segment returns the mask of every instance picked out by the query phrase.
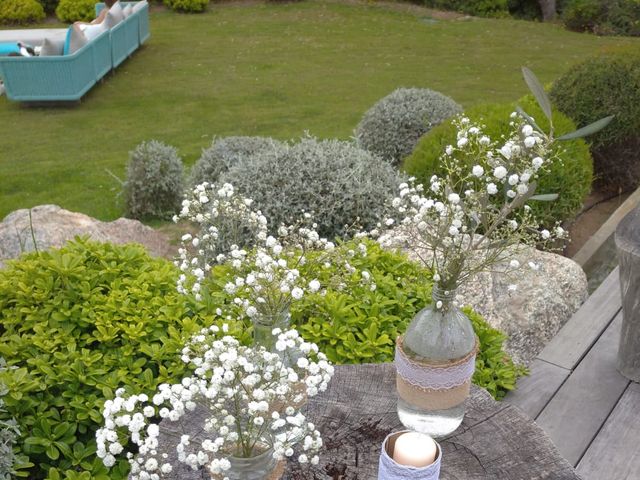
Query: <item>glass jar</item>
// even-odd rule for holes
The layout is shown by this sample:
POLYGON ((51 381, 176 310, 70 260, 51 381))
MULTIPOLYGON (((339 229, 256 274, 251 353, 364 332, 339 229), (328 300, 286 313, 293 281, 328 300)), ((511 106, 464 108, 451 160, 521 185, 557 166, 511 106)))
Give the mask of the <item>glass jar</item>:
POLYGON ((231 467, 223 473, 227 477, 231 480, 268 480, 277 466, 277 460, 273 457, 274 449, 266 444, 259 444, 253 450, 259 454, 249 457, 238 457, 232 456, 228 457, 231 467))
POLYGON ((447 384, 447 375, 451 374, 454 387, 416 388, 414 382, 402 384, 398 379, 398 413, 400 420, 407 428, 437 437, 442 437, 456 430, 464 417, 464 400, 469 394, 469 381, 464 380, 470 368, 472 374, 476 347, 476 337, 470 319, 455 305, 456 290, 444 290, 434 284, 432 292, 432 304, 420 311, 410 323, 402 340, 402 350, 408 364, 413 368, 428 365, 430 372, 436 372, 440 382, 447 384), (464 383, 460 385, 455 384, 460 382, 460 377, 464 383))
POLYGON ((284 331, 289 329, 291 318, 289 311, 285 311, 278 314, 272 315, 257 314, 252 320, 253 326, 253 341, 255 346, 262 346, 270 352, 276 352, 275 345, 278 337, 272 334, 273 329, 278 328, 284 331))

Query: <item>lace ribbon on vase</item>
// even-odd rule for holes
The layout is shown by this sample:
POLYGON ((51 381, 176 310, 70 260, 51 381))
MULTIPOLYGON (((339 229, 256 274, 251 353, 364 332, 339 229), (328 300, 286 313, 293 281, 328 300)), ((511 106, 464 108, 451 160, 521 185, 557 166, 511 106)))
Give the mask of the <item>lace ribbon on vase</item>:
POLYGON ((433 464, 421 468, 401 465, 395 462, 388 454, 386 448, 387 440, 396 433, 391 433, 383 442, 379 463, 378 480, 438 480, 439 476, 442 454, 440 447, 438 445, 438 456, 433 464))
POLYGON ((394 363, 396 368, 397 374, 408 383, 416 387, 432 390, 446 390, 461 386, 469 381, 473 375, 475 368, 475 359, 479 344, 477 338, 474 349, 466 356, 459 360, 452 363, 441 365, 415 361, 408 358, 403 349, 403 342, 402 337, 398 337, 396 344, 395 357, 394 363))

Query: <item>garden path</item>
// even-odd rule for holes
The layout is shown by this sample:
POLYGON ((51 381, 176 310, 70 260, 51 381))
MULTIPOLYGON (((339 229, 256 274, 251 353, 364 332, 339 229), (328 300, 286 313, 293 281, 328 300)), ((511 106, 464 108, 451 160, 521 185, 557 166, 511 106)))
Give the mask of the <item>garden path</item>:
POLYGON ((517 389, 506 397, 506 401, 519 407, 547 432, 563 456, 573 465, 584 480, 614 479, 619 480, 636 480, 640 478, 640 457, 638 450, 640 439, 640 385, 625 378, 615 369, 622 317, 619 272, 616 268, 531 364, 531 375, 520 379, 517 389))

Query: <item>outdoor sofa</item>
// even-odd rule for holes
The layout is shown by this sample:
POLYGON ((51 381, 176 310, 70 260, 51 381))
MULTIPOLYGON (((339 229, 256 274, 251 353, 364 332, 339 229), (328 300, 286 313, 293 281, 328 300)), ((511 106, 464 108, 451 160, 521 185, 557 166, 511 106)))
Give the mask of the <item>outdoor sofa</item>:
MULTIPOLYGON (((110 29, 101 33, 72 54, 24 57, 20 56, 10 56, 0 57, 0 77, 3 81, 6 94, 10 100, 24 102, 77 101, 94 85, 110 71, 119 65, 150 37, 149 29, 148 2, 143 0, 132 13, 110 29)), ((42 42, 45 37, 53 42, 64 42, 67 35, 67 29, 25 30, 0 31, 0 42, 20 42, 34 45, 42 42)), ((96 15, 104 8, 104 4, 100 3, 96 5, 96 15)), ((139 2, 121 2, 123 8, 130 4, 134 7, 139 2)))

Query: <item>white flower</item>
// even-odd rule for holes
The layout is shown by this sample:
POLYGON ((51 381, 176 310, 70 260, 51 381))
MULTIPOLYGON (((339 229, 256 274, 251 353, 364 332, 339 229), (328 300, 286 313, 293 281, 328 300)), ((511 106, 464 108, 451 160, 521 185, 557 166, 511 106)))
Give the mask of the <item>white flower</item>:
POLYGON ((321 286, 320 282, 316 279, 313 280, 308 283, 309 289, 312 293, 313 293, 317 292, 320 288, 321 286))
POLYGON ((445 149, 445 151, 447 155, 451 155, 453 152, 453 147, 450 145, 448 145, 445 149))
POLYGON ((510 267, 515 269, 519 268, 520 264, 518 260, 512 259, 510 262, 510 267))
POLYGON ((549 239, 551 235, 549 231, 550 230, 544 229, 540 232, 541 237, 546 240, 547 239, 549 239))
POLYGON ((529 136, 524 139, 524 143, 527 148, 532 148, 536 143, 536 139, 533 137, 529 136))
POLYGON ((491 195, 493 195, 497 193, 498 191, 497 186, 493 183, 489 183, 487 186, 487 192, 491 195))
POLYGON ((304 293, 302 289, 298 287, 296 287, 291 290, 291 295, 294 299, 298 300, 301 299, 304 293))
POLYGON ((458 204, 460 201, 460 197, 458 194, 454 193, 450 193, 448 196, 448 201, 452 204, 458 204))
POLYGON ((513 174, 509 176, 508 181, 509 185, 514 186, 519 183, 519 177, 517 174, 513 174))
POLYGON ((472 174, 477 177, 481 177, 484 173, 484 169, 483 167, 479 165, 475 165, 472 170, 472 174))
POLYGON ((523 135, 524 135, 527 137, 532 135, 533 133, 533 127, 530 125, 527 124, 523 126, 522 131, 523 135))
POLYGON ((494 177, 500 180, 504 179, 508 173, 506 168, 503 166, 499 166, 495 168, 493 173, 494 177))
POLYGON ((468 139, 465 137, 461 137, 463 138, 458 139, 457 144, 458 148, 462 148, 468 144, 468 139))
POLYGON ((535 157, 532 161, 532 167, 535 169, 533 170, 537 170, 543 165, 544 161, 541 157, 535 157))

